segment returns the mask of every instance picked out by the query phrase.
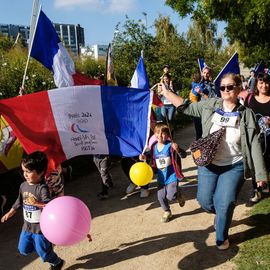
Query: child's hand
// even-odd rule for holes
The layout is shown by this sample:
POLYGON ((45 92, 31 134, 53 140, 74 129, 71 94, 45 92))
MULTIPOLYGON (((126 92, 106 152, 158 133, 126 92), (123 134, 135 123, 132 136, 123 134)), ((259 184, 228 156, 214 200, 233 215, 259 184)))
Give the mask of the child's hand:
POLYGON ((1 219, 2 224, 3 223, 13 216, 15 214, 16 210, 15 211, 12 207, 9 212, 4 215, 1 219))
POLYGON ((180 150, 179 146, 175 143, 172 143, 171 146, 174 150, 178 153, 180 150))
POLYGON ((200 87, 196 86, 195 89, 195 91, 199 94, 201 94, 201 90, 200 87))
POLYGON ((144 161, 145 163, 146 159, 146 155, 142 154, 139 155, 139 160, 142 161, 144 161))
POLYGON ((7 212, 1 219, 2 224, 3 223, 9 219, 9 216, 7 212))

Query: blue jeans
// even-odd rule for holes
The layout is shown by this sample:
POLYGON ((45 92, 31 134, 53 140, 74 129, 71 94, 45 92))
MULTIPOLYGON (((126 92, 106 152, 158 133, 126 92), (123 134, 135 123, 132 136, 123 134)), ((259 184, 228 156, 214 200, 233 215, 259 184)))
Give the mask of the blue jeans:
POLYGON ((59 264, 60 260, 60 259, 53 250, 52 244, 45 238, 43 234, 36 234, 26 231, 22 231, 20 235, 20 237, 18 247, 20 253, 25 256, 33 252, 34 251, 36 251, 39 256, 44 262, 48 262, 53 265, 59 264))
POLYGON ((170 123, 173 121, 173 117, 175 109, 176 108, 172 105, 165 105, 161 107, 161 113, 164 119, 170 123))
POLYGON ((155 112, 156 121, 159 122, 164 122, 165 121, 161 113, 161 107, 157 106, 155 112))
POLYGON ((202 208, 208 212, 216 214, 216 241, 217 245, 221 245, 228 237, 228 233, 232 218, 237 198, 237 197, 244 182, 244 168, 243 163, 244 162, 240 161, 234 164, 226 166, 218 166, 211 164, 206 167, 198 167, 198 184, 197 199, 202 208))

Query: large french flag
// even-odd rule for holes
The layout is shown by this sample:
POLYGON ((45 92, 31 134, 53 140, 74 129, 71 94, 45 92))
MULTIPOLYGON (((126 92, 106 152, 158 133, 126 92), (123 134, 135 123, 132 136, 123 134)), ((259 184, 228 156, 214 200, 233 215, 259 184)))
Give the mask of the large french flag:
POLYGON ((152 97, 149 90, 109 86, 74 86, 35 93, 18 97, 8 99, 0 100, 0 113, 5 117, 27 153, 30 153, 37 150, 43 151, 48 155, 49 159, 58 164, 65 160, 79 155, 94 154, 106 154, 124 156, 136 156, 143 152, 146 146, 150 122, 150 112, 152 101, 152 97))

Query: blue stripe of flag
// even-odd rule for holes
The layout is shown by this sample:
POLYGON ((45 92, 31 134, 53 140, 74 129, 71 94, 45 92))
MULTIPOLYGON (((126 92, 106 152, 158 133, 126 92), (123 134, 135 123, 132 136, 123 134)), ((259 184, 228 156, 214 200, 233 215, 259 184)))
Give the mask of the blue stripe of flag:
POLYGON ((53 59, 54 57, 57 53, 59 49, 58 44, 59 43, 61 42, 52 23, 45 14, 41 9, 38 19, 31 50, 30 55, 30 56, 34 58, 40 62, 46 67, 53 72, 53 59))
POLYGON ((149 113, 151 101, 150 95, 150 91, 145 89, 139 89, 122 87, 106 86, 101 86, 101 96, 103 112, 105 131, 106 137, 108 141, 109 153, 110 154, 131 157, 136 156, 142 153, 146 144, 149 125, 149 113))

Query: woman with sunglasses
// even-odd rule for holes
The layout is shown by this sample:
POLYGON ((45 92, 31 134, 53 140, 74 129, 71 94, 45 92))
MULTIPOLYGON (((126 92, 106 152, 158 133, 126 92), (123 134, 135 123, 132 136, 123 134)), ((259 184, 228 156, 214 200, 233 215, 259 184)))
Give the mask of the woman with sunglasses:
POLYGON ((232 219, 237 197, 244 182, 244 178, 250 177, 253 170, 256 177, 257 185, 262 186, 267 180, 267 172, 264 163, 259 138, 259 132, 256 121, 255 115, 252 110, 240 104, 237 96, 240 92, 242 87, 242 83, 239 76, 231 73, 224 75, 221 81, 220 89, 221 93, 221 98, 211 98, 202 102, 191 103, 178 96, 171 92, 167 91, 163 85, 159 85, 160 93, 173 103, 177 108, 177 110, 191 116, 201 117, 202 121, 203 133, 202 138, 224 126, 226 127, 226 131, 214 159, 210 165, 203 167, 198 166, 198 182, 197 199, 202 208, 208 212, 215 214, 214 224, 216 231, 216 242, 218 249, 224 250, 230 247, 228 232, 232 219))
MULTIPOLYGON (((265 163, 268 173, 270 172, 270 86, 270 75, 263 73, 259 73, 255 81, 255 85, 253 93, 249 94, 245 101, 245 105, 253 110, 256 115, 257 120, 260 128, 260 136, 264 159, 265 163)), ((253 195, 249 200, 253 203, 259 202, 262 197, 262 189, 259 187, 257 187, 256 179, 255 175, 252 175, 252 183, 254 192, 253 195)))

